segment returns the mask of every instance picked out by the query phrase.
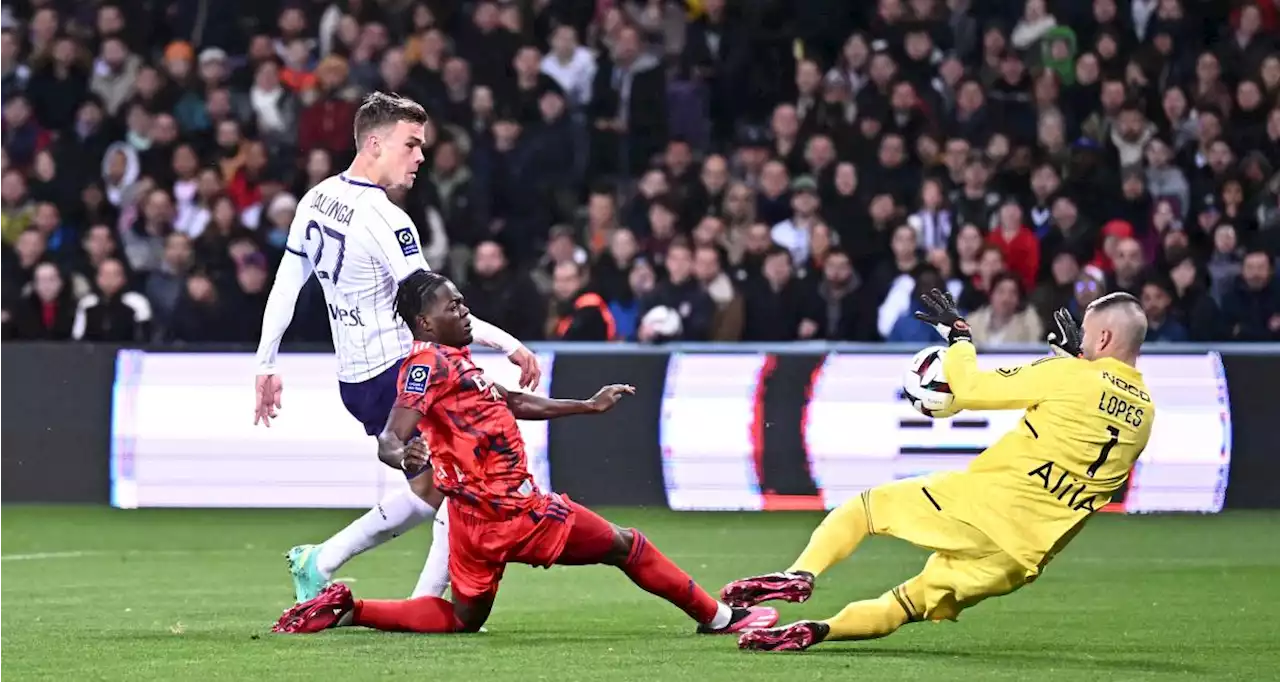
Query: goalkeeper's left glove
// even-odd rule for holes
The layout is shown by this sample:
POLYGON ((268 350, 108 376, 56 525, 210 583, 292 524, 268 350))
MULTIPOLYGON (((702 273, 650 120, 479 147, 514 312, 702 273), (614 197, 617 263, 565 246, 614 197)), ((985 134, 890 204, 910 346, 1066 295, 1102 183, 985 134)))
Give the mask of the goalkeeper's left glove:
POLYGON ((949 344, 953 344, 960 340, 971 341, 972 337, 969 325, 960 315, 952 296, 947 292, 934 289, 929 292, 921 295, 921 299, 927 311, 916 312, 915 317, 933 326, 943 338, 947 340, 949 344))
POLYGON ((1048 343, 1055 354, 1068 357, 1080 357, 1082 353, 1082 333, 1071 314, 1064 306, 1053 314, 1054 323, 1056 328, 1048 334, 1048 343))

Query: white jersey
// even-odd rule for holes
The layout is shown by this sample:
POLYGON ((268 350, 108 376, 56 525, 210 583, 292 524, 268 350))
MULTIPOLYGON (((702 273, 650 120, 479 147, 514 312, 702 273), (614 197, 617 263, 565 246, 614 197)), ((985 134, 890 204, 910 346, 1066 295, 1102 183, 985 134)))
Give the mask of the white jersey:
MULTIPOLYGON (((339 363, 338 380, 353 384, 371 379, 407 357, 413 341, 409 328, 394 315, 396 290, 400 282, 414 271, 431 269, 424 259, 415 227, 407 214, 389 200, 381 186, 345 173, 325 179, 301 197, 290 229, 285 254, 269 297, 258 354, 258 374, 274 374, 279 343, 293 315, 298 293, 313 271, 324 291, 333 341, 339 363)), ((473 332, 478 342, 510 353, 521 346, 517 340, 493 326, 473 318, 473 332)))
MULTIPOLYGON (((314 272, 323 290, 338 364, 338 380, 353 383, 370 379, 406 357, 413 341, 409 329, 393 315, 397 283, 416 270, 429 268, 422 256, 416 230, 409 216, 389 200, 382 188, 370 182, 343 174, 325 179, 301 197, 287 238, 285 259, 301 259, 304 271, 314 272)), ((259 365, 274 358, 274 348, 267 359, 260 346, 259 365)))

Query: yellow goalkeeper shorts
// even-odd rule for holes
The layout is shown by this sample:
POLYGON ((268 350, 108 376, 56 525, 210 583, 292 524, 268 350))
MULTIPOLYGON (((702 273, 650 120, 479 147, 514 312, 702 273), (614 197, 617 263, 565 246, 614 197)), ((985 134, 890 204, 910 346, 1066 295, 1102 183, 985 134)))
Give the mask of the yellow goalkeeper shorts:
POLYGON ((914 620, 955 620, 960 612, 986 598, 1006 594, 1033 580, 1035 576, 978 529, 949 515, 946 510, 947 499, 931 488, 932 484, 943 483, 950 473, 907 479, 875 487, 863 493, 870 533, 898 538, 934 552, 919 575, 904 584, 904 594, 923 596, 923 605, 912 599, 905 605, 914 620))

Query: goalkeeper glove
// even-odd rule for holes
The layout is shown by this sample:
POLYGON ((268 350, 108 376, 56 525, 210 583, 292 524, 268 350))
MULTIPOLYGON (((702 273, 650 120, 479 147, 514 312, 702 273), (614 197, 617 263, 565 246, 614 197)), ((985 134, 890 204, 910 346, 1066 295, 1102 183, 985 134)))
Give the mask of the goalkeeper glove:
POLYGON ((927 311, 916 312, 914 317, 933 326, 943 338, 947 340, 949 344, 953 344, 960 340, 971 341, 972 337, 969 325, 960 315, 952 296, 947 292, 934 289, 920 297, 927 311))
POLYGON ((1065 307, 1060 309, 1053 314, 1054 330, 1050 331, 1048 338, 1049 345, 1056 355, 1070 357, 1080 357, 1082 353, 1082 333, 1070 312, 1065 307))

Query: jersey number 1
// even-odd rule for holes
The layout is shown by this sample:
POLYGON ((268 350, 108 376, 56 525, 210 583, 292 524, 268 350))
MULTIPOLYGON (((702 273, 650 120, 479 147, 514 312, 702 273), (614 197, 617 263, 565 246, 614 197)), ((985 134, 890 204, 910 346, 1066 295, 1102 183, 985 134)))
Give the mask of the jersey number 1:
POLYGON ((1102 446, 1099 456, 1090 466, 1087 471, 1087 475, 1091 478, 1093 478, 1101 466, 1105 464, 1113 448, 1117 445, 1120 433, 1118 427, 1110 425, 1106 427, 1111 438, 1102 446))
POLYGON ((327 226, 322 226, 315 221, 310 221, 306 227, 305 240, 311 241, 313 231, 320 234, 314 254, 313 261, 318 277, 322 279, 329 279, 336 284, 341 271, 345 254, 345 235, 327 226), (326 271, 321 268, 322 257, 324 252, 325 235, 338 243, 336 261, 331 271, 326 271))

